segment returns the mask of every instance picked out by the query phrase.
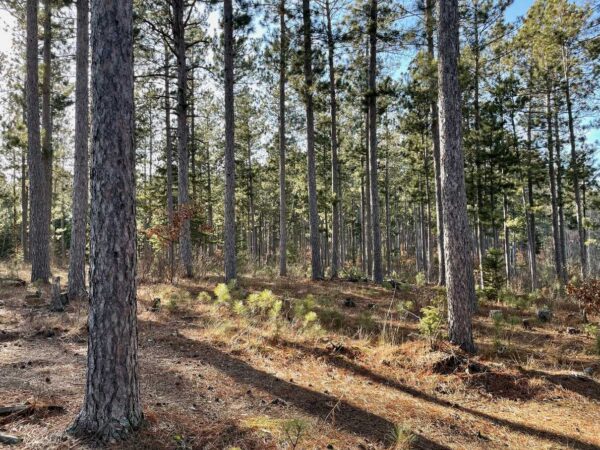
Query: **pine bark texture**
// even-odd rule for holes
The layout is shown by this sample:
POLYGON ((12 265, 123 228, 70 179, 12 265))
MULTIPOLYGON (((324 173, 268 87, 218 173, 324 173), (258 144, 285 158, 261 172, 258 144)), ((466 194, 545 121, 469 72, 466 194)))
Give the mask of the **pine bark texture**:
MULTIPOLYGON (((437 240, 438 266, 438 285, 445 285, 445 257, 443 231, 443 212, 441 186, 441 180, 439 128, 439 117, 438 106, 435 98, 433 98, 430 105, 431 117, 431 129, 433 148, 434 170, 436 198, 436 218, 437 240)), ((425 22, 427 38, 427 45, 429 57, 432 62, 435 60, 434 39, 434 13, 435 5, 434 0, 426 0, 425 11, 425 22)), ((433 83, 433 90, 437 89, 437 83, 433 83)))
POLYGON ((467 217, 467 207, 464 174, 464 159, 462 151, 461 112, 461 99, 458 74, 459 40, 459 15, 458 0, 439 0, 438 7, 439 26, 438 35, 439 54, 438 58, 440 138, 442 197, 444 216, 444 236, 446 256, 446 281, 447 285, 449 333, 450 341, 468 352, 475 352, 473 340, 471 316, 475 299, 473 264, 470 253, 470 234, 467 217))
POLYGON ((333 36, 330 1, 326 0, 325 4, 326 10, 328 58, 330 90, 331 140, 331 160, 332 182, 332 244, 331 267, 331 277, 337 279, 340 267, 340 217, 341 193, 339 177, 340 171, 338 157, 337 115, 336 81, 334 59, 335 44, 333 36))
POLYGON ((383 281, 381 238, 379 194, 377 146, 378 148, 377 133, 377 29, 378 4, 377 0, 371 0, 370 13, 370 20, 369 41, 370 45, 369 64, 369 144, 369 148, 371 215, 373 258, 373 280, 380 285, 383 281))
POLYGON ((224 248, 225 280, 229 281, 236 278, 236 235, 235 212, 235 158, 234 135, 234 93, 233 16, 232 0, 224 0, 224 78, 225 112, 225 189, 224 210, 224 248))
MULTIPOLYGON (((164 49, 164 75, 165 95, 164 99, 165 109, 166 150, 165 148, 166 158, 166 178, 167 214, 170 231, 174 225, 174 210, 173 187, 173 152, 171 128, 171 112, 170 89, 170 66, 169 49, 165 42, 164 49)), ((175 257, 174 242, 170 239, 168 250, 168 256, 171 280, 173 278, 175 270, 175 257)))
POLYGON ((90 306, 89 313, 88 364, 85 396, 82 409, 71 428, 73 433, 92 437, 102 442, 108 442, 122 438, 140 426, 142 420, 137 369, 136 284, 135 280, 136 260, 135 179, 133 77, 133 9, 131 0, 91 0, 92 94, 92 136, 91 209, 90 306))
POLYGON ((187 88, 188 74, 186 53, 184 14, 185 4, 184 0, 172 0, 173 18, 173 32, 177 62, 177 116, 178 148, 178 206, 181 214, 186 217, 181 221, 180 240, 180 254, 186 277, 192 277, 193 273, 192 260, 192 252, 190 220, 186 210, 190 208, 189 187, 189 149, 188 144, 189 132, 187 120, 188 108, 187 88))
POLYGON ((31 282, 41 280, 47 283, 50 276, 49 247, 49 238, 46 224, 45 205, 48 200, 41 151, 40 120, 39 110, 40 102, 38 89, 39 77, 38 72, 39 68, 38 55, 38 14, 39 4, 38 0, 27 0, 27 47, 26 51, 27 63, 26 88, 28 140, 28 157, 30 188, 30 256, 32 265, 31 282))
POLYGON ((72 199, 73 209, 72 229, 69 258, 68 294, 70 298, 83 297, 86 293, 85 261, 86 245, 86 236, 88 205, 89 158, 88 153, 89 127, 89 94, 88 90, 89 36, 89 0, 77 0, 76 69, 75 138, 73 193, 72 199))
POLYGON ((281 0, 279 6, 280 31, 279 78, 279 207, 279 271, 280 276, 287 276, 287 214, 286 191, 286 108, 286 62, 287 42, 285 18, 285 0, 281 0))
POLYGON ((314 108, 313 93, 314 85, 312 63, 312 29, 310 5, 310 0, 303 0, 303 29, 304 67, 305 89, 304 96, 306 111, 307 137, 308 193, 309 201, 309 215, 311 258, 312 280, 318 280, 323 277, 321 260, 319 234, 319 219, 317 205, 317 188, 316 177, 315 144, 314 108))
POLYGON ((586 243, 586 232, 584 224, 584 209, 582 203, 581 187, 579 177, 579 166, 576 148, 576 140, 574 128, 574 122, 570 83, 569 69, 565 55, 563 59, 564 63, 564 77, 565 75, 564 87, 568 118, 569 138, 571 158, 571 168, 573 189, 575 201, 580 259, 580 272, 583 279, 588 275, 588 263, 586 243))
POLYGON ((42 139, 42 164, 44 175, 44 229, 45 239, 48 243, 48 266, 50 266, 51 258, 50 236, 51 230, 51 221, 53 180, 53 133, 52 110, 52 57, 51 53, 52 35, 52 5, 51 0, 45 0, 44 5, 43 36, 43 67, 42 90, 42 126, 43 130, 42 139))

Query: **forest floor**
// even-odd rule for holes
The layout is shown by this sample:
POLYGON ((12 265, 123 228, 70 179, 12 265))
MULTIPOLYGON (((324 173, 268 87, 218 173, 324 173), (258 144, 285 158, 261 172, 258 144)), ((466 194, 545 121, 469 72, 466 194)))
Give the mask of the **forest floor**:
MULTIPOLYGON (((515 306, 482 303, 475 318, 475 337, 479 352, 470 359, 441 341, 433 351, 429 342, 419 334, 417 319, 395 306, 400 302, 416 312, 440 295, 435 287, 404 285, 392 289, 361 282, 309 282, 303 279, 241 278, 233 297, 268 289, 284 301, 279 320, 236 314, 233 308, 216 304, 201 292, 212 294, 218 279, 183 280, 172 287, 165 284, 141 284, 138 289, 139 367, 145 426, 129 440, 112 446, 116 449, 377 449, 381 448, 462 449, 508 448, 513 449, 600 449, 600 358, 594 354, 594 339, 584 333, 569 334, 566 327, 582 328, 574 308, 566 302, 553 302, 554 318, 549 324, 535 321, 535 304, 515 306), (311 294, 319 322, 291 320, 287 313, 311 294), (489 309, 502 310, 506 321, 494 323, 489 317, 489 309), (520 320, 530 318, 532 328, 524 329, 520 320), (155 297, 160 297, 162 308, 152 308, 155 297)), ((88 445, 63 433, 81 406, 85 382, 86 350, 86 304, 71 304, 65 313, 51 313, 48 307, 49 287, 6 286, 0 287, 0 407, 26 403, 27 410, 0 417, 0 432, 23 438, 15 448, 53 449, 84 448, 88 445), (42 291, 42 299, 24 299, 38 288, 42 291)), ((26 280, 26 272, 16 273, 26 280)))

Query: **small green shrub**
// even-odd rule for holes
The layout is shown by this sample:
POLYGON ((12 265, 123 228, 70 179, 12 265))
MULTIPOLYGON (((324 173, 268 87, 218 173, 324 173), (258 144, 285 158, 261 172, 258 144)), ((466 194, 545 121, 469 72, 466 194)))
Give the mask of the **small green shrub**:
POLYGON ((197 299, 198 302, 206 303, 210 303, 212 300, 212 298, 208 292, 204 291, 203 291, 198 294, 197 299))
POLYGON ((318 317, 316 313, 317 312, 311 311, 304 315, 303 324, 303 328, 309 328, 313 326, 318 325, 318 317))
POLYGON ((308 313, 314 310, 316 306, 316 302, 313 296, 309 294, 306 298, 296 301, 293 308, 294 312, 294 317, 298 318, 302 318, 308 313))
POLYGON ((417 272, 415 279, 415 283, 418 287, 422 287, 425 286, 426 282, 426 277, 424 273, 423 272, 419 272, 418 274, 417 272))
POLYGON ((264 290, 259 293, 253 293, 248 296, 246 304, 249 314, 256 316, 267 317, 273 321, 280 313, 283 303, 269 290, 264 290))
POLYGON ((404 424, 394 424, 393 428, 389 434, 391 448, 398 450, 403 450, 411 448, 416 439, 416 435, 411 429, 410 427, 404 424))
POLYGON ((167 310, 170 312, 174 312, 190 304, 192 300, 191 294, 186 290, 174 286, 170 286, 162 289, 157 293, 162 300, 162 302, 167 310))
POLYGON ((594 347, 594 352, 599 355, 600 355, 600 328, 598 325, 594 324, 585 324, 584 327, 584 332, 590 336, 594 337, 595 338, 594 347))
POLYGON ((283 425, 283 431, 285 435, 290 448, 297 449, 303 437, 305 436, 309 429, 309 423, 302 419, 292 419, 287 421, 283 425))
POLYGON ((246 315, 247 313, 247 309, 243 301, 239 300, 235 301, 234 300, 232 307, 232 311, 237 315, 246 315))
POLYGON ((443 317, 440 308, 435 306, 428 306, 421 309, 422 316, 419 322, 419 330, 421 334, 427 338, 432 346, 433 346, 439 337, 443 321, 443 317))
POLYGON ((488 300, 498 300, 499 294, 505 283, 504 264, 503 252, 499 249, 495 248, 490 248, 483 259, 482 265, 483 269, 484 292, 488 300))
POLYGON ((344 316, 337 309, 333 308, 321 308, 317 313, 320 323, 327 328, 336 330, 341 329, 344 325, 344 316))
POLYGON ((377 326, 377 322, 373 319, 372 314, 368 311, 362 311, 358 317, 358 321, 357 322, 359 329, 369 332, 375 330, 377 326))
POLYGON ((220 283, 215 287, 214 292, 215 295, 217 299, 217 303, 222 304, 226 304, 231 302, 232 298, 230 292, 229 286, 228 285, 224 283, 220 283))

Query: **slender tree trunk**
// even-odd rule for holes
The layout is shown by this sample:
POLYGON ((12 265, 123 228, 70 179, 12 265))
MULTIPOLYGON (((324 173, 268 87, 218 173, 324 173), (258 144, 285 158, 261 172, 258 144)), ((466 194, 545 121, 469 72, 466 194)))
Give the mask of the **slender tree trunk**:
MULTIPOLYGON (((27 167, 26 152, 22 150, 21 157, 21 209, 22 213, 21 234, 21 241, 23 249, 23 257, 25 262, 30 262, 29 241, 28 224, 29 192, 27 188, 27 167)), ((25 124, 26 120, 24 120, 25 124)))
MULTIPOLYGON (((52 36, 52 5, 51 0, 45 0, 44 7, 44 16, 43 27, 44 31, 43 50, 43 57, 44 65, 42 87, 42 125, 44 132, 42 136, 42 164, 44 172, 45 191, 46 199, 44 206, 45 221, 44 226, 45 240, 50 243, 50 238, 52 219, 53 185, 53 131, 51 93, 52 95, 52 58, 51 54, 52 36)), ((50 265, 52 248, 50 245, 48 258, 50 265)))
POLYGON ((503 189, 503 220, 504 248, 505 270, 506 282, 508 287, 510 286, 511 274, 510 251, 510 230, 508 225, 509 213, 509 208, 508 197, 505 189, 503 189))
POLYGON ((481 172, 481 157, 480 134, 481 127, 479 95, 480 69, 480 57, 479 26, 478 20, 479 14, 478 2, 475 0, 474 5, 475 9, 474 14, 474 52, 475 66, 474 81, 475 91, 474 96, 475 130, 475 158, 476 162, 475 166, 476 174, 476 198, 477 205, 476 209, 477 239, 477 247, 479 267, 479 279, 480 287, 484 288, 483 271, 483 260, 485 256, 485 240, 482 217, 483 203, 481 172))
POLYGON ((316 181, 315 142, 313 92, 312 45, 312 30, 310 4, 310 0, 303 0, 303 19, 304 75, 305 81, 304 94, 306 109, 307 133, 308 188, 309 206, 310 237, 311 245, 312 279, 317 280, 323 277, 321 262, 319 235, 319 219, 317 205, 317 186, 316 181))
POLYGON ((440 120, 440 143, 442 194, 444 217, 444 233, 446 256, 446 270, 449 335, 450 341, 468 352, 475 352, 475 347, 473 341, 471 315, 476 301, 470 247, 464 174, 464 163, 462 150, 461 113, 461 99, 458 75, 459 37, 459 15, 458 0, 438 0, 439 34, 438 40, 439 50, 438 61, 440 120))
POLYGON ((533 183, 532 164, 532 100, 530 96, 529 100, 527 118, 527 158, 528 162, 527 171, 527 203, 526 208, 527 226, 528 238, 529 264, 531 283, 531 290, 534 291, 538 288, 537 273, 537 246, 535 220, 533 183))
POLYGON ((235 212, 235 158, 234 135, 235 124, 234 117, 234 90, 233 13, 232 0, 224 0, 224 63, 225 119, 225 180, 224 225, 224 244, 225 276, 226 282, 236 278, 236 235, 235 212))
POLYGON ((189 213, 190 206, 189 191, 189 154, 188 141, 189 133, 187 121, 188 109, 187 81, 188 75, 186 52, 184 14, 185 0, 171 0, 173 19, 172 23, 177 63, 177 113, 178 155, 178 204, 179 214, 182 215, 180 234, 179 238, 182 263, 187 277, 193 277, 192 256, 191 233, 189 213))
POLYGON ((386 130, 387 140, 386 139, 385 160, 385 200, 386 244, 386 272, 388 276, 392 273, 391 260, 392 249, 391 230, 391 222, 390 199, 390 191, 389 168, 390 163, 389 158, 389 130, 386 130))
MULTIPOLYGON (((252 166, 252 161, 251 144, 250 139, 248 139, 247 146, 248 180, 248 207, 249 229, 249 244, 250 256, 252 260, 256 260, 258 254, 257 247, 257 238, 255 220, 254 193, 252 166)), ((251 133, 249 129, 247 133, 251 133)), ((250 134, 248 134, 249 138, 250 134)))
POLYGON ((561 258, 560 265, 560 278, 565 286, 568 280, 567 267, 567 257, 565 241, 565 227, 564 206, 562 182, 562 173, 563 175, 561 152, 562 148, 558 115, 558 106, 556 96, 554 96, 554 112, 553 116, 554 122, 554 127, 553 127, 555 136, 554 141, 556 153, 556 177, 558 220, 559 233, 558 234, 561 258))
POLYGON ((368 114, 367 116, 367 142, 365 160, 365 202, 366 208, 365 235, 367 276, 372 278, 373 263, 372 265, 373 257, 373 244, 372 225, 371 192, 371 183, 369 159, 368 120, 368 114))
POLYGON ((28 156, 31 208, 30 241, 30 255, 32 264, 31 277, 32 282, 40 280, 47 282, 50 277, 49 244, 49 239, 45 213, 46 204, 49 200, 45 180, 45 173, 43 165, 40 141, 39 93, 38 88, 39 79, 38 70, 38 0, 27 0, 27 76, 26 85, 28 144, 28 156))
POLYGON ((557 279, 562 282, 562 272, 561 267, 562 261, 561 248, 559 236, 558 212, 556 190, 556 177, 555 172, 554 149, 552 126, 551 90, 551 82, 547 81, 546 106, 546 126, 547 140, 548 162, 548 171, 550 183, 551 205, 551 215, 554 251, 554 263, 557 279))
POLYGON ((337 117, 336 81, 334 61, 334 43, 332 27, 330 1, 325 0, 327 28, 328 59, 329 71, 330 95, 331 133, 331 144, 332 198, 332 244, 331 267, 331 278, 337 278, 340 266, 340 258, 339 254, 340 244, 340 216, 341 194, 339 175, 340 172, 338 158, 337 117))
POLYGON ((571 97, 570 78, 568 60, 566 49, 563 47, 564 88, 568 117, 569 139, 571 151, 571 165, 572 181, 575 200, 577 223, 580 259, 581 271, 581 277, 584 278, 588 275, 588 265, 586 245, 586 234, 581 196, 579 166, 576 148, 576 141, 574 127, 573 109, 571 97))
POLYGON ((370 178, 370 184, 373 248, 373 280, 380 285, 383 281, 380 220, 379 203, 378 174, 378 164, 377 151, 378 147, 377 134, 377 32, 378 0, 371 0, 370 11, 370 26, 369 31, 370 48, 369 63, 369 95, 368 99, 369 115, 369 123, 370 127, 369 134, 370 141, 369 150, 370 178))
MULTIPOLYGON (((171 113, 170 90, 170 66, 169 49, 165 42, 164 49, 164 73, 165 95, 164 103, 165 109, 165 113, 166 147, 165 151, 166 155, 166 179, 167 213, 169 226, 169 230, 172 230, 174 226, 174 212, 173 189, 173 152, 171 128, 171 113)), ((168 255, 170 274, 170 279, 173 280, 175 269, 175 259, 174 242, 170 236, 169 241, 168 255)))
POLYGON ((279 207, 279 269, 279 273, 282 277, 287 276, 287 215, 286 192, 286 106, 286 83, 287 79, 286 68, 287 44, 287 39, 285 18, 286 14, 285 4, 285 0, 280 0, 279 9, 280 28, 279 81, 279 207))
MULTIPOLYGON (((365 176, 361 173, 361 202, 360 209, 361 223, 360 233, 361 231, 360 241, 361 263, 361 270, 363 274, 367 272, 367 251, 366 238, 367 234, 366 219, 367 215, 365 187, 365 176)), ((361 168, 364 166, 363 161, 361 157, 361 168)))
MULTIPOLYGON (((434 93, 437 89, 437 83, 432 83, 432 97, 430 108, 431 114, 431 131, 433 146, 434 172, 435 180, 436 202, 436 218, 437 240, 438 266, 438 285, 445 285, 445 261, 443 231, 443 211, 440 172, 441 174, 440 161, 439 122, 438 104, 435 97, 433 97, 434 93)), ((432 62, 435 58, 434 47, 434 0, 426 0, 425 13, 425 22, 427 37, 427 45, 429 57, 432 62)))
POLYGON ((93 138, 91 190, 91 220, 90 295, 87 378, 83 406, 70 430, 77 435, 91 436, 103 442, 121 439, 141 425, 143 416, 141 408, 137 370, 136 266, 135 173, 134 132, 133 23, 132 0, 92 0, 91 38, 92 46, 92 132, 93 138))
MULTIPOLYGON (((211 145, 207 144, 206 151, 206 159, 207 181, 206 191, 207 199, 207 223, 212 235, 213 229, 214 224, 213 215, 212 188, 212 176, 211 171, 210 150, 210 146, 211 145)), ((214 245, 211 238, 208 247, 209 256, 213 256, 214 252, 214 245)))
POLYGON ((89 62, 89 0, 77 0, 77 9, 76 80, 75 145, 73 191, 72 199, 73 213, 70 249, 68 294, 70 298, 80 297, 86 295, 85 275, 88 199, 88 183, 89 165, 88 158, 89 120, 88 66, 89 62))
MULTIPOLYGON (((197 194, 197 179, 196 156, 197 145, 196 132, 196 117, 195 94, 195 72, 193 67, 190 73, 190 106, 191 124, 189 150, 191 171, 190 180, 192 194, 191 201, 195 205, 198 199, 197 194)), ((194 64, 193 57, 192 59, 192 64, 194 64)))

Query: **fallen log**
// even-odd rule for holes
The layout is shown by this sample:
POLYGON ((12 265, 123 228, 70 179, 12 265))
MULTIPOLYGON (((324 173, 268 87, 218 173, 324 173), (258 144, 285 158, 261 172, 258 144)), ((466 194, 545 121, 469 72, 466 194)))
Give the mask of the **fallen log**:
POLYGON ((26 410, 31 407, 28 405, 14 405, 12 406, 0 407, 0 416, 3 416, 22 412, 26 410))
POLYGON ((13 445, 18 444, 22 442, 22 438, 15 436, 7 434, 0 433, 0 443, 7 445, 13 445))
POLYGON ((9 277, 7 278, 0 278, 0 284, 13 287, 25 286, 27 283, 26 281, 18 278, 13 278, 9 277))

